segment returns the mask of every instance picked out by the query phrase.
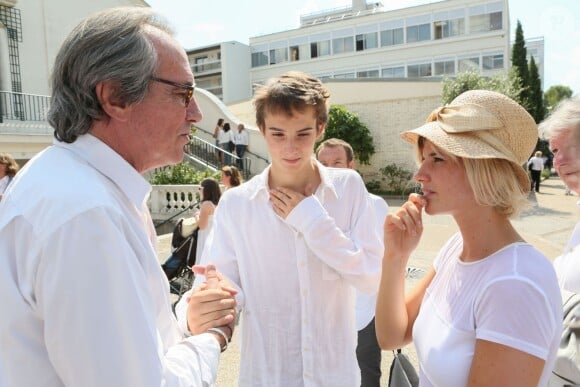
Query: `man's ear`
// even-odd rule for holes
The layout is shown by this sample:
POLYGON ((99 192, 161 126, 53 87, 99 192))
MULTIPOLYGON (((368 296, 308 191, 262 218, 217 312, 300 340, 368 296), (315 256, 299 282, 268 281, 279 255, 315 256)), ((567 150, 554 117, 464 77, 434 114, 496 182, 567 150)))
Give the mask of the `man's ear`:
POLYGON ((350 160, 352 161, 348 162, 347 167, 350 169, 355 169, 355 162, 354 160, 350 160))
POLYGON ((122 121, 127 121, 127 115, 130 109, 128 104, 120 101, 117 94, 118 88, 117 83, 112 81, 102 81, 97 84, 95 88, 96 96, 99 101, 104 112, 110 117, 122 121))
POLYGON ((326 125, 326 123, 323 123, 319 124, 319 132, 318 132, 316 140, 318 140, 322 138, 323 137, 326 125))

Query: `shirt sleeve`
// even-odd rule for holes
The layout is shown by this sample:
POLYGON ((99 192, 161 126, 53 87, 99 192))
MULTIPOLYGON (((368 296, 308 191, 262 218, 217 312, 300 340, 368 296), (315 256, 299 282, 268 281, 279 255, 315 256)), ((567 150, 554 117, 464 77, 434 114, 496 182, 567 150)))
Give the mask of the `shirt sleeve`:
POLYGON ((160 309, 153 300, 165 289, 154 289, 162 272, 153 271, 137 255, 134 230, 122 214, 116 214, 113 210, 93 209, 75 217, 51 234, 38 253, 40 257, 35 283, 36 305, 37 311, 43 318, 46 347, 54 367, 64 385, 93 387, 118 385, 133 386, 210 386, 215 381, 220 350, 217 340, 209 334, 179 340, 177 329, 172 332, 159 332, 170 327, 158 327, 157 321, 171 321, 169 316, 160 320, 159 314, 172 312, 160 309), (162 337, 167 337, 169 333, 176 333, 177 344, 165 348, 162 337))
POLYGON ((569 291, 576 293, 580 293, 580 245, 579 245, 572 248, 554 260, 554 267, 559 281, 560 287, 569 291))
POLYGON ((558 327, 553 315, 548 297, 544 292, 528 279, 510 277, 503 279, 498 279, 487 287, 475 304, 476 334, 477 339, 481 339, 501 344, 546 360, 556 331, 558 327))
POLYGON ((368 193, 359 175, 357 179, 351 177, 349 189, 355 190, 353 202, 351 229, 344 233, 337 225, 335 221, 328 213, 316 196, 312 195, 302 200, 291 212, 286 218, 286 222, 297 230, 302 233, 308 246, 320 260, 335 270, 356 288, 364 293, 371 294, 377 294, 380 278, 381 262, 384 248, 383 247, 382 228, 377 226, 377 221, 374 209, 369 198, 368 193))

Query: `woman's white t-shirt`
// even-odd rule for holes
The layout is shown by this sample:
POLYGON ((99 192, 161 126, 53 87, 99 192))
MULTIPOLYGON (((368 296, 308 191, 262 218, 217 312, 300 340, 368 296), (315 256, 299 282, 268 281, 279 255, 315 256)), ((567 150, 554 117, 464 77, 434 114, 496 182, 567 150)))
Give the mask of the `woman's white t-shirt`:
POLYGON ((555 273, 551 263, 538 250, 526 243, 514 243, 479 261, 466 263, 459 260, 462 249, 462 236, 458 232, 444 246, 434 262, 436 274, 426 292, 418 315, 413 328, 413 338, 420 364, 420 386, 466 386, 475 348, 476 338, 505 345, 545 360, 545 364, 539 385, 546 385, 553 367, 561 333, 562 315, 561 297, 555 273))

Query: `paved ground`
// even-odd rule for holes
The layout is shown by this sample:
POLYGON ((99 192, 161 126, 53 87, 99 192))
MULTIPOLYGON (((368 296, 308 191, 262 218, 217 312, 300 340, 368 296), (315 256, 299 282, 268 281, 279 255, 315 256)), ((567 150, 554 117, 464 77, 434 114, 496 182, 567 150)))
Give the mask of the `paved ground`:
MULTIPOLYGON (((555 258, 563 249, 575 224, 578 220, 579 211, 575 203, 580 199, 576 196, 564 196, 564 184, 556 176, 542 182, 540 194, 531 194, 530 199, 530 208, 517 219, 513 223, 524 238, 551 259, 555 258)), ((410 259, 410 268, 424 269, 428 268, 438 251, 449 237, 458 230, 450 216, 426 216, 424 220, 425 228, 422 239, 417 249, 410 259)), ((218 373, 217 387, 229 387, 237 385, 237 376, 239 372, 239 342, 235 334, 230 347, 222 356, 218 373)), ((161 262, 169 255, 170 235, 160 235, 158 253, 161 262)), ((392 357, 390 352, 384 351, 382 364, 383 374, 381 385, 387 385, 389 367, 392 357)), ((403 202, 399 199, 392 199, 386 198, 392 211, 396 210, 403 202)), ((413 346, 409 345, 404 350, 416 365, 416 356, 413 346)), ((408 286, 412 286, 417 279, 412 274, 408 280, 408 286)), ((415 270, 414 273, 420 275, 421 270, 415 270)), ((482 227, 482 233, 486 230, 482 227)))

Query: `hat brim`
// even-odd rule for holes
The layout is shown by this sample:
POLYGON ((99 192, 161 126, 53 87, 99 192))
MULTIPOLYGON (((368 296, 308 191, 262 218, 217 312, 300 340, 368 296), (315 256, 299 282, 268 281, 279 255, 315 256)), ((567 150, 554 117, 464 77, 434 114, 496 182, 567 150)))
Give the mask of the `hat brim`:
POLYGON ((472 134, 468 133, 456 133, 450 134, 444 131, 436 121, 432 121, 425 124, 418 128, 400 133, 402 139, 412 144, 416 144, 420 137, 424 137, 439 148, 446 152, 461 158, 480 159, 503 159, 508 161, 516 166, 515 170, 520 185, 525 192, 530 191, 530 181, 527 171, 518 163, 472 134))

